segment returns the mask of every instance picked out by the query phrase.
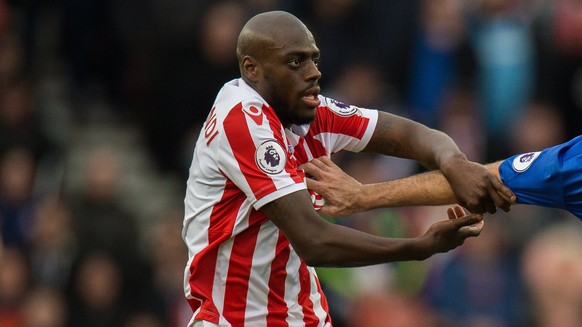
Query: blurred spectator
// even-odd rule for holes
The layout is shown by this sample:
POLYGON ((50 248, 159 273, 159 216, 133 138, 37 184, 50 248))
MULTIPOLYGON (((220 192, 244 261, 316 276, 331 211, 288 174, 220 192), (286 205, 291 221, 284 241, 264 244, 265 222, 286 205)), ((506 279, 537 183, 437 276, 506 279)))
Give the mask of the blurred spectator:
POLYGON ((156 304, 158 309, 166 319, 167 327, 178 327, 187 325, 191 317, 191 309, 184 299, 183 290, 184 258, 187 254, 187 249, 181 238, 182 224, 182 214, 178 212, 171 212, 160 218, 159 222, 151 228, 150 247, 148 251, 151 255, 153 275, 153 287, 161 300, 161 304, 156 304))
POLYGON ((52 286, 58 289, 62 289, 66 286, 67 282, 70 277, 71 269, 76 253, 75 235, 74 235, 71 224, 71 214, 69 206, 56 196, 47 196, 40 202, 35 211, 35 216, 34 221, 31 225, 30 239, 28 253, 30 260, 31 269, 36 281, 45 284, 52 286))
POLYGON ((463 2, 458 0, 426 0, 422 2, 418 35, 415 39, 415 44, 410 75, 410 84, 408 102, 412 111, 412 117, 416 120, 431 127, 437 127, 444 98, 454 83, 458 83, 460 71, 458 56, 465 37, 465 27, 463 19, 463 2))
POLYGON ((486 125, 486 130, 489 149, 487 159, 508 155, 505 139, 510 126, 515 120, 524 106, 529 102, 532 95, 534 83, 534 45, 531 30, 531 17, 519 6, 526 6, 519 0, 481 0, 478 4, 470 23, 471 42, 477 59, 477 75, 480 105, 486 125))
POLYGON ((30 235, 30 225, 33 221, 34 203, 33 192, 36 164, 32 155, 28 150, 21 148, 14 148, 9 151, 0 154, 0 229, 5 246, 13 246, 24 250, 27 246, 30 235))
POLYGON ((86 104, 100 100, 101 96, 113 103, 118 102, 122 54, 118 36, 114 31, 114 27, 111 8, 113 1, 91 0, 67 0, 61 2, 59 7, 62 15, 62 40, 63 53, 70 68, 73 88, 72 96, 75 103, 77 117, 84 117, 91 113, 83 112, 87 108, 86 104))
POLYGON ((556 44, 559 50, 568 55, 578 56, 582 55, 582 33, 579 32, 582 30, 582 4, 580 1, 572 0, 555 0, 555 20, 553 21, 556 44))
POLYGON ((0 41, 2 40, 7 26, 8 24, 9 14, 9 10, 8 6, 5 1, 6 0, 0 0, 0 41))
POLYGON ((438 120, 438 124, 439 128, 453 139, 470 160, 478 162, 485 162, 485 150, 486 140, 484 127, 481 122, 477 101, 473 89, 470 87, 457 86, 451 88, 444 97, 442 108, 438 109, 440 113, 438 120))
POLYGON ((37 160, 43 155, 53 150, 48 139, 42 130, 36 113, 33 95, 27 81, 20 79, 3 86, 0 95, 0 153, 5 152, 14 147, 21 147, 29 151, 34 155, 34 159, 37 160))
POLYGON ((44 285, 34 287, 27 295, 23 307, 23 327, 66 327, 67 319, 68 318, 65 300, 59 289, 44 285))
MULTIPOLYGON (((5 33, 5 35, 0 34, 0 86, 3 90, 23 76, 25 64, 24 59, 24 53, 25 53, 23 45, 21 41, 15 33, 5 33)), ((1 1, 0 3, 0 16, 2 14, 1 1)))
POLYGON ((143 259, 139 250, 139 245, 141 241, 141 233, 137 219, 131 212, 121 206, 121 177, 124 173, 122 169, 122 159, 119 153, 112 148, 105 146, 92 148, 87 157, 82 175, 82 185, 80 191, 69 195, 72 207, 72 225, 78 247, 78 256, 82 258, 91 253, 100 252, 110 260, 114 262, 115 268, 120 270, 121 278, 125 281, 119 286, 124 288, 123 291, 136 297, 132 304, 139 307, 146 300, 151 288, 147 266, 143 259))
POLYGON ((453 326, 476 327, 480 326, 501 327, 524 326, 526 314, 525 298, 520 280, 520 273, 516 258, 509 251, 506 244, 502 226, 503 222, 490 216, 479 238, 472 240, 467 240, 462 248, 452 254, 449 260, 441 266, 434 266, 432 273, 426 284, 425 297, 433 308, 437 311, 443 326, 453 326))
MULTIPOLYGON (((375 63, 377 68, 384 76, 393 89, 391 96, 401 104, 405 103, 409 92, 411 64, 415 38, 410 36, 417 35, 421 0, 398 0, 386 1, 378 0, 370 1, 360 1, 360 11, 355 14, 361 16, 357 23, 362 25, 360 34, 356 34, 357 42, 352 44, 362 44, 353 48, 358 50, 352 53, 364 57, 368 60, 375 63)), ((332 66, 333 71, 339 66, 332 66)), ((324 80, 326 79, 324 71, 324 80)))
POLYGON ((68 310, 70 319, 69 326, 102 327, 122 327, 123 323, 128 311, 127 302, 123 302, 124 296, 123 291, 125 282, 121 268, 113 257, 103 252, 89 252, 80 258, 71 280, 71 293, 69 297, 68 310))
POLYGON ((529 292, 531 304, 531 320, 526 326, 553 327, 569 327, 582 326, 582 316, 579 311, 582 306, 582 254, 582 229, 579 221, 572 220, 546 229, 535 235, 524 251, 522 264, 525 283, 529 292))
POLYGON ((561 0, 547 1, 542 16, 536 23, 539 56, 537 63, 539 74, 537 81, 538 86, 536 91, 538 98, 552 103, 562 114, 565 120, 567 139, 582 134, 582 127, 579 123, 582 119, 582 59, 582 47, 580 39, 580 30, 582 22, 582 6, 579 1, 561 0))
POLYGON ((18 327, 23 326, 25 315, 24 317, 23 306, 30 282, 29 267, 23 252, 16 248, 5 248, 3 254, 0 258, 0 326, 5 327, 18 327))
POLYGON ((438 327, 440 326, 433 311, 421 302, 414 298, 400 295, 378 292, 376 293, 356 298, 355 304, 348 314, 349 320, 347 326, 354 327, 364 326, 369 327, 438 327))
POLYGON ((316 0, 314 1, 300 1, 294 5, 299 18, 304 22, 313 34, 321 51, 323 60, 319 63, 319 68, 323 75, 321 82, 324 86, 335 80, 341 70, 339 68, 355 59, 365 59, 366 52, 364 46, 367 44, 359 37, 364 35, 363 17, 361 10, 363 8, 361 0, 316 0), (358 49, 354 52, 350 49, 358 49))
POLYGON ((146 134, 155 159, 162 170, 178 173, 181 177, 186 176, 192 153, 190 146, 186 152, 184 144, 192 144, 191 133, 204 121, 214 102, 215 95, 224 82, 239 77, 238 63, 236 57, 236 40, 247 15, 245 6, 239 1, 207 1, 204 13, 196 23, 196 32, 185 36, 179 43, 167 45, 156 50, 153 72, 153 97, 146 115, 146 134))
POLYGON ((122 171, 120 154, 111 148, 105 146, 92 149, 87 156, 83 171, 81 191, 70 195, 73 216, 72 222, 81 255, 97 251, 102 251, 110 255, 124 265, 124 271, 135 269, 139 256, 137 245, 139 238, 139 231, 135 218, 122 207, 120 202, 121 190, 120 182, 123 171, 122 171))
POLYGON ((511 153, 522 153, 541 150, 561 143, 566 141, 565 126, 564 122, 558 110, 551 104, 544 102, 533 102, 523 108, 523 112, 519 115, 517 120, 510 126, 509 141, 511 153))
POLYGON ((326 90, 325 95, 364 108, 372 108, 384 111, 395 111, 394 105, 395 99, 390 97, 394 91, 390 91, 390 86, 383 75, 372 62, 359 60, 355 60, 336 70, 337 77, 326 90))
POLYGON ((126 321, 123 327, 161 327, 165 326, 158 317, 148 312, 139 312, 131 315, 126 321))

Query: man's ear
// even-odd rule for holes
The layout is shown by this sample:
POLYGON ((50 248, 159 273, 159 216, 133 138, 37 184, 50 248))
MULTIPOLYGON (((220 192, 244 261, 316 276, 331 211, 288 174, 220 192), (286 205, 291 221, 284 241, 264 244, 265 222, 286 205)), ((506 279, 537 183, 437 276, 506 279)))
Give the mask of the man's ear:
POLYGON ((257 82, 261 71, 261 69, 256 59, 252 57, 247 55, 242 60, 242 71, 245 77, 251 81, 253 82, 257 82))

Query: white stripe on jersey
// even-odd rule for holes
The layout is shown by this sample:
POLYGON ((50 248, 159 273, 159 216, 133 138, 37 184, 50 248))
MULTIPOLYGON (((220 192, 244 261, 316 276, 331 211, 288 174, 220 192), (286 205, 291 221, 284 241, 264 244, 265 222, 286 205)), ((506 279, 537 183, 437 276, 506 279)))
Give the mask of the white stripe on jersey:
MULTIPOLYGON (((314 312, 321 322, 325 322, 325 318, 327 314, 321 305, 322 301, 322 297, 320 293, 316 292, 311 292, 310 296, 310 300, 314 303, 314 312)), ((311 289, 318 290, 318 283, 316 271, 314 267, 307 267, 310 272, 310 279, 311 289)))
MULTIPOLYGON (((217 260, 215 273, 214 278, 214 287, 212 293, 212 298, 214 303, 217 308, 218 312, 223 312, 225 299, 225 288, 227 277, 228 270, 229 266, 229 261, 230 255, 232 251, 233 241, 233 237, 226 242, 221 245, 219 253, 217 260)), ((228 326, 229 324, 221 314, 219 324, 221 325, 228 326)))
MULTIPOLYGON (((341 150, 345 150, 353 152, 357 152, 362 151, 366 144, 362 144, 361 140, 353 137, 339 134, 335 133, 319 133, 313 137, 318 140, 323 144, 334 144, 334 147, 327 150, 331 153, 335 153, 341 150)), ((372 133, 364 134, 364 138, 367 137, 367 139, 371 138, 372 133)))
POLYGON ((275 252, 278 239, 279 231, 277 227, 269 221, 262 225, 258 236, 254 254, 249 283, 254 287, 250 287, 247 296, 247 305, 245 314, 247 326, 266 326, 267 322, 266 320, 268 300, 269 287, 268 283, 270 274, 270 263, 275 257, 275 252))
POLYGON ((287 273, 287 277, 285 285, 285 301, 288 305, 288 314, 287 321, 290 326, 298 326, 297 322, 303 322, 303 315, 302 308, 299 302, 300 284, 298 271, 301 264, 299 257, 295 252, 292 246, 290 246, 290 256, 286 267, 287 273))

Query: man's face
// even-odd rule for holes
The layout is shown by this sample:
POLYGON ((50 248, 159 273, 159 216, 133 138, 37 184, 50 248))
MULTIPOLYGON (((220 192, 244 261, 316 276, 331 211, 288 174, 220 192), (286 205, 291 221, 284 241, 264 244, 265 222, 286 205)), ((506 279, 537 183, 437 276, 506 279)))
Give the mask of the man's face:
POLYGON ((319 104, 318 95, 320 91, 319 84, 321 74, 317 67, 319 61, 320 53, 311 34, 306 30, 300 31, 296 30, 283 33, 278 39, 273 46, 268 48, 260 63, 263 69, 262 74, 257 84, 259 92, 276 112, 283 125, 287 127, 292 124, 305 124, 311 122, 315 117, 315 110, 319 104))

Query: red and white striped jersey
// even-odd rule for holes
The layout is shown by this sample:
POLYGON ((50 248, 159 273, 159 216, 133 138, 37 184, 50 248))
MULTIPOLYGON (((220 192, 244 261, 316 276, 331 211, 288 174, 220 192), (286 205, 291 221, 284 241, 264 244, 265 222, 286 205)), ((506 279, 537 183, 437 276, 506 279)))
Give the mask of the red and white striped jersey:
POLYGON ((197 140, 189 173, 185 201, 185 217, 182 236, 189 249, 189 260, 185 271, 184 292, 193 311, 193 320, 206 320, 222 326, 331 326, 327 303, 314 270, 301 260, 283 234, 259 209, 267 203, 298 190, 305 189, 304 174, 297 166, 319 156, 332 154, 341 150, 361 151, 368 142, 377 123, 377 111, 350 106, 320 95, 321 104, 312 123, 287 129, 282 126, 274 111, 258 93, 240 78, 224 84, 197 140))

